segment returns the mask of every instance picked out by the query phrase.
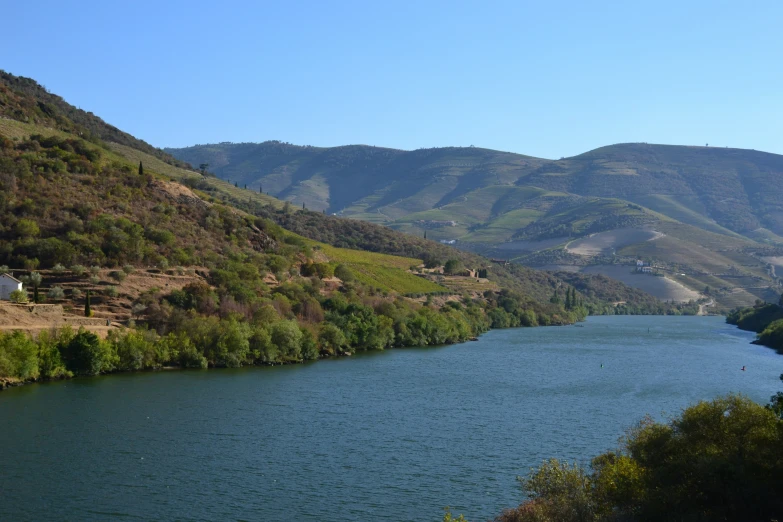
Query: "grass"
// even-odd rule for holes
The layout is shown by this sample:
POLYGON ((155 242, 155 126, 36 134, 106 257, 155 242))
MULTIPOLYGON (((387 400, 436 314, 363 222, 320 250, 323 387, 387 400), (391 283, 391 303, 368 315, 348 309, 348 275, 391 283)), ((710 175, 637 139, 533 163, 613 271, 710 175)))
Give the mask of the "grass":
POLYGON ((396 292, 400 294, 427 293, 434 293, 447 291, 450 289, 439 285, 425 278, 416 276, 408 272, 403 271, 399 269, 376 265, 363 263, 347 263, 354 272, 358 280, 373 287, 389 292, 396 292))
POLYGON ((399 294, 444 292, 448 289, 429 280, 415 275, 407 271, 410 267, 421 264, 421 260, 413 258, 395 256, 365 251, 340 248, 309 240, 304 240, 313 246, 317 246, 324 255, 331 261, 344 264, 351 268, 359 281, 384 291, 395 292, 399 294))

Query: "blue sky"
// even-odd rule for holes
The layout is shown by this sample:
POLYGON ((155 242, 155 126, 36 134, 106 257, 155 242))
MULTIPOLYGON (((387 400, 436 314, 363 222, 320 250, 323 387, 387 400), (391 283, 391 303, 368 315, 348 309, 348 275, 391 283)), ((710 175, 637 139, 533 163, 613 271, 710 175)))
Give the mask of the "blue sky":
POLYGON ((407 149, 453 145, 474 145, 550 158, 573 155, 611 143, 638 142, 741 147, 783 153, 783 1, 596 2, 449 1, 387 2, 112 2, 40 1, 5 4, 0 69, 35 79, 66 100, 159 147, 226 141, 242 142, 275 139, 300 144, 327 146, 359 143, 407 149))

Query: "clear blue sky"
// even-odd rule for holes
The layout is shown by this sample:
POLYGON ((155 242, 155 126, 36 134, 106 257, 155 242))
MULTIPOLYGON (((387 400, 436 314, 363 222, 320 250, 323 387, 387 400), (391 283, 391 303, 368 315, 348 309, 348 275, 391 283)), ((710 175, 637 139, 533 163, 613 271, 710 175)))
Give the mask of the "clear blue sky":
POLYGON ((474 145, 550 158, 573 155, 607 144, 638 141, 752 148, 783 154, 783 1, 542 2, 503 1, 327 2, 181 2, 41 1, 4 4, 0 67, 14 74, 31 77, 68 101, 157 146, 185 146, 199 143, 277 140, 323 146, 359 143, 408 149, 452 145, 474 145))

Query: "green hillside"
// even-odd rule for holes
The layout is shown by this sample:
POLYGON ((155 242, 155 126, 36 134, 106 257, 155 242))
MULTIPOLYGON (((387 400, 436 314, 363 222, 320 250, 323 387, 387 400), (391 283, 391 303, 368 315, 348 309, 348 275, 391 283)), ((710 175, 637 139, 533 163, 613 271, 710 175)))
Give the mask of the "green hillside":
MULTIPOLYGON (((14 303, 0 302, 0 380, 30 380, 174 366, 195 367, 291 363, 361 350, 460 342, 493 328, 569 324, 590 313, 695 313, 694 306, 658 305, 649 294, 591 277, 584 293, 554 274, 501 263, 376 225, 297 208, 250 187, 205 175, 50 94, 30 80, 0 75, 0 271, 22 279, 26 289, 12 295, 14 303), (625 296, 626 305, 618 308, 609 302, 625 296)), ((515 189, 519 196, 538 197, 540 190, 515 189)), ((512 208, 500 198, 493 208, 512 208)), ((479 157, 492 157, 491 151, 476 151, 479 157)))
MULTIPOLYGON (((779 280, 762 257, 783 255, 783 190, 776 181, 783 175, 783 156, 749 150, 640 144, 622 144, 600 148, 578 156, 554 161, 476 148, 448 148, 406 151, 360 146, 329 148, 302 147, 276 142, 257 144, 216 144, 166 151, 189 163, 208 163, 216 176, 263 189, 280 198, 314 209, 384 225, 409 234, 452 243, 458 248, 543 268, 609 273, 608 263, 634 264, 637 256, 659 267, 662 287, 686 286, 687 292, 661 293, 662 298, 718 289, 717 302, 720 306, 744 304, 779 293, 779 280)), ((631 285, 641 280, 627 279, 631 285)))

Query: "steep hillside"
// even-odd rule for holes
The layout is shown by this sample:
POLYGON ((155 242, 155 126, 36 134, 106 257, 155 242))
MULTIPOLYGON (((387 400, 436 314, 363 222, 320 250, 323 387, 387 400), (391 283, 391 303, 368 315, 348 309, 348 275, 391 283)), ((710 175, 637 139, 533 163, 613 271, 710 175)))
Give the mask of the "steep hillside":
POLYGON ((752 303, 756 298, 774 299, 779 292, 779 279, 773 264, 766 261, 783 255, 783 191, 776 182, 783 174, 783 156, 747 150, 639 144, 622 144, 602 148, 571 158, 552 161, 475 148, 444 148, 409 152, 361 146, 324 149, 269 142, 262 144, 217 144, 167 151, 186 161, 208 163, 217 176, 258 187, 282 198, 315 209, 382 224, 410 234, 451 243, 458 248, 541 268, 608 274, 658 295, 662 300, 680 300, 706 294, 723 308, 752 303), (659 279, 630 278, 639 257, 654 267, 659 279))
POLYGON ((455 147, 406 151, 359 145, 329 148, 305 147, 278 142, 267 142, 259 144, 231 144, 204 145, 180 149, 165 149, 171 154, 194 165, 209 164, 208 170, 220 178, 266 192, 300 206, 304 203, 307 208, 375 221, 386 221, 446 204, 475 189, 492 184, 514 184, 521 175, 542 165, 546 160, 485 149, 455 147))
POLYGON ((727 229, 740 233, 748 233, 763 227, 779 235, 783 235, 783 187, 779 182, 783 174, 783 156, 750 150, 708 147, 694 147, 642 144, 637 143, 608 146, 577 156, 545 165, 517 183, 588 196, 615 197, 638 203, 687 223, 702 227, 709 226, 698 217, 704 217, 727 229))

